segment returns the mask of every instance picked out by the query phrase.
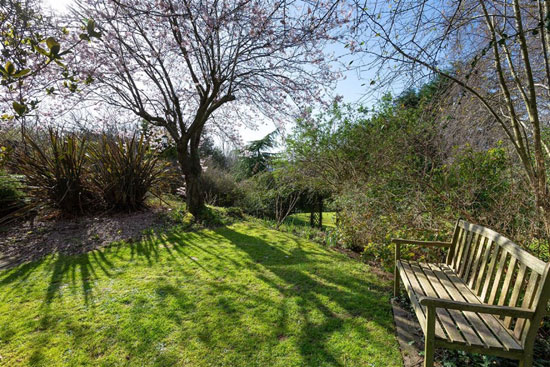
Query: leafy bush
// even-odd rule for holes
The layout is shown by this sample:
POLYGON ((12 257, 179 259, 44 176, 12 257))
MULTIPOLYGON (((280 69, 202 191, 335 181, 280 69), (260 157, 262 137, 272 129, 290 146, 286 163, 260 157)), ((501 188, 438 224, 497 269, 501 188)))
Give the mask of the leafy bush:
POLYGON ((91 183, 108 207, 117 210, 136 210, 143 207, 147 193, 151 191, 155 186, 162 183, 166 177, 166 164, 160 160, 151 150, 148 142, 144 140, 144 136, 139 137, 135 135, 130 138, 114 137, 103 135, 100 142, 90 147, 90 156, 92 161, 90 167, 91 183))
POLYGON ((215 167, 209 167, 201 174, 201 184, 206 203, 214 206, 229 207, 234 206, 237 201, 241 198, 242 194, 233 175, 226 171, 215 167))
POLYGON ((62 135, 59 131, 50 129, 45 138, 33 137, 27 134, 23 134, 23 143, 14 152, 9 164, 13 171, 23 175, 26 190, 37 205, 45 204, 68 214, 82 213, 97 204, 92 193, 87 186, 85 175, 85 166, 87 162, 87 142, 85 138, 80 138, 75 134, 62 135))
POLYGON ((267 171, 256 175, 240 183, 243 191, 244 195, 239 205, 243 210, 249 214, 260 218, 275 219, 278 227, 292 213, 301 197, 305 191, 285 167, 281 167, 271 172, 267 171))

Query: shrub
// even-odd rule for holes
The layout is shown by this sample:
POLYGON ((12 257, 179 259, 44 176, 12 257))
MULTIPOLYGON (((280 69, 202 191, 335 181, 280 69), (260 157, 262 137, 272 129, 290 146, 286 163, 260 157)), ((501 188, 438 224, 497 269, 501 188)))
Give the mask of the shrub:
POLYGON ((74 134, 62 135, 59 131, 50 129, 45 138, 33 137, 27 134, 23 134, 23 143, 14 151, 10 164, 12 171, 24 175, 25 189, 32 200, 38 205, 46 204, 67 214, 73 214, 82 213, 96 204, 92 193, 87 187, 85 180, 85 166, 87 159, 86 153, 87 143, 86 138, 80 138, 74 134))
POLYGON ((145 140, 143 135, 139 137, 135 135, 130 138, 115 138, 103 135, 99 143, 95 144, 90 147, 91 164, 90 169, 92 185, 109 208, 120 210, 137 210, 144 206, 146 195, 158 185, 162 184, 167 174, 166 163, 159 161, 159 157, 152 152, 148 141, 145 140))
POLYGON ((237 183, 233 175, 221 169, 214 167, 209 167, 201 174, 201 181, 203 193, 205 197, 205 201, 207 204, 215 206, 228 207, 234 206, 241 196, 241 192, 238 188, 237 183))

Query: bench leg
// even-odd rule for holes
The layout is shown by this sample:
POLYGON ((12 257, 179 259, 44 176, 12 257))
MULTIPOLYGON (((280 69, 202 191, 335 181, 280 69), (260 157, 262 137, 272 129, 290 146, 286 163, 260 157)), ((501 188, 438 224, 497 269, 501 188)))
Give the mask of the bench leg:
POLYGON ((426 330, 424 352, 424 367, 434 367, 435 340, 435 307, 428 305, 426 315, 426 330))
POLYGON ((395 266, 394 277, 394 297, 398 297, 399 295, 400 280, 397 265, 395 266))
POLYGON ((400 282, 398 267, 398 262, 400 259, 400 245, 396 243, 395 246, 395 259, 394 280, 394 297, 398 297, 399 295, 399 280, 400 282))

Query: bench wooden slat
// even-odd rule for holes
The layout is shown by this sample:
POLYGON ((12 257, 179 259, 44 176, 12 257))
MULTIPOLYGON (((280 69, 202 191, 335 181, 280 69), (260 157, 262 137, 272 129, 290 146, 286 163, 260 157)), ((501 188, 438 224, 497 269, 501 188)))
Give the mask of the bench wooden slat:
POLYGON ((506 271, 506 275, 504 281, 500 294, 497 305, 501 306, 505 305, 511 284, 513 275, 517 260, 516 258, 512 257, 510 260, 509 264, 506 271))
POLYGON ((488 295, 490 291, 491 281, 493 279, 493 275, 497 266, 499 255, 500 247, 498 247, 495 243, 495 250, 492 255, 492 258, 491 263, 489 266, 487 275, 484 282, 482 293, 480 298, 482 302, 486 302, 487 298, 488 295))
MULTIPOLYGON (((508 256, 508 252, 507 250, 503 250, 502 254, 501 254, 499 262, 497 266, 497 271, 494 280, 492 280, 491 288, 491 292, 487 303, 490 304, 494 304, 499 287, 502 276, 504 272, 504 269, 506 261, 508 256)), ((492 279, 488 279, 489 282, 492 279)))
MULTIPOLYGON (((531 308, 534 297, 536 293, 539 282, 540 277, 538 273, 532 271, 530 276, 524 297, 522 303, 522 307, 527 308, 531 308)), ((514 336, 523 342, 525 336, 523 335, 525 323, 529 320, 524 319, 518 319, 514 328, 514 336)))
MULTIPOLYGON (((525 264, 521 264, 516 279, 512 292, 510 300, 508 303, 509 306, 516 307, 520 293, 524 285, 525 278, 527 267, 525 264)), ((510 328, 512 320, 512 317, 505 317, 504 324, 506 328, 510 328)))
MULTIPOLYGON (((399 262, 401 277, 413 304, 413 308, 419 320, 422 320, 421 324, 425 334, 426 330, 424 330, 426 317, 424 307, 419 304, 418 299, 418 295, 425 296, 421 287, 413 273, 412 269, 410 267, 406 262, 401 261, 399 262), (414 297, 414 301, 412 300, 414 297)), ((436 318, 435 331, 436 336, 442 339, 446 338, 445 334, 438 320, 436 318)))
POLYGON ((475 234, 474 238, 470 247, 470 251, 466 260, 466 264, 464 272, 462 276, 461 276, 464 281, 467 282, 469 278, 471 268, 476 257, 475 256, 478 251, 478 248, 482 247, 481 246, 481 240, 484 238, 478 235, 480 234, 475 234))
POLYGON ((475 282, 476 278, 479 273, 478 269, 480 264, 482 260, 483 251, 485 247, 486 239, 485 237, 481 237, 479 241, 479 244, 477 248, 475 257, 473 261, 472 267, 468 277, 468 285, 470 289, 473 289, 475 282))
POLYGON ((458 270, 456 273, 462 278, 465 268, 465 267, 472 242, 475 235, 476 237, 479 235, 472 232, 467 232, 467 236, 465 244, 463 253, 461 257, 458 261, 459 261, 459 265, 458 270))
POLYGON ((477 278, 475 282, 474 293, 475 293, 479 296, 481 292, 481 286, 483 278, 484 277, 487 266, 490 253, 493 246, 493 243, 490 239, 486 239, 486 246, 485 251, 483 256, 483 260, 481 264, 479 274, 478 272, 477 278))
POLYGON ((521 263, 525 264, 531 269, 542 275, 546 267, 546 263, 524 250, 502 235, 488 228, 474 224, 461 220, 459 225, 464 229, 484 236, 494 241, 501 247, 506 250, 521 263))
MULTIPOLYGON (((521 350, 522 348, 516 339, 515 339, 498 319, 492 315, 479 313, 478 315, 490 329, 492 333, 507 350, 521 350)), ((452 285, 456 286, 464 297, 467 302, 476 303, 483 303, 471 291, 456 275, 453 270, 441 264, 441 268, 444 273, 449 279, 452 285)), ((487 337, 488 341, 492 339, 486 335, 481 335, 487 337)), ((476 326, 476 331, 479 331, 476 326)), ((492 348, 494 345, 490 345, 492 348)))
MULTIPOLYGON (((448 310, 441 308, 437 308, 436 313, 440 321, 450 340, 458 342, 466 342, 462 336, 457 328, 457 326, 449 314, 448 310)), ((422 288, 423 288, 425 295, 431 297, 439 297, 433 287, 432 283, 417 263, 408 263, 422 288)))
MULTIPOLYGON (((471 345, 471 341, 475 341, 475 344, 482 345, 481 341, 473 329, 470 325, 466 320, 464 316, 461 311, 449 309, 448 311, 450 315, 453 319, 456 324, 454 327, 462 332, 463 336, 461 338, 464 343, 471 345)), ((436 292, 439 298, 448 299, 452 299, 445 288, 441 283, 437 277, 428 264, 423 263, 419 263, 420 266, 432 285, 436 292)))
MULTIPOLYGON (((456 284, 453 283, 457 281, 461 284, 461 282, 456 274, 452 269, 436 264, 429 264, 431 268, 451 296, 451 299, 458 301, 480 303, 479 300, 475 301, 472 301, 472 297, 460 287, 456 284), (451 278, 447 272, 448 268, 454 277, 451 278)), ((502 348, 503 346, 493 335, 490 329, 485 324, 482 319, 477 313, 471 312, 462 312, 468 321, 473 327, 481 339, 482 343, 471 340, 472 344, 483 345, 487 347, 502 348)))
POLYGON ((459 227, 461 231, 457 244, 456 256, 454 256, 452 264, 452 268, 456 270, 459 265, 459 259, 461 258, 464 247, 466 237, 468 232, 463 228, 459 227))

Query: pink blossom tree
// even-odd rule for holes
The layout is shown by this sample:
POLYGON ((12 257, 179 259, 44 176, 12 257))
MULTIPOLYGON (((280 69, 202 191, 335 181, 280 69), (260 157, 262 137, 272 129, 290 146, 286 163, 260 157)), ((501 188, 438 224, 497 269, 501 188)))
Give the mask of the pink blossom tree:
POLYGON ((150 124, 164 128, 176 144, 179 164, 185 177, 188 208, 193 215, 199 215, 204 205, 200 185, 201 167, 199 153, 199 144, 206 127, 213 124, 224 129, 233 129, 241 122, 248 123, 266 116, 280 123, 304 105, 323 99, 324 88, 330 87, 338 75, 330 69, 331 57, 323 52, 325 44, 336 40, 338 31, 349 16, 337 1, 302 0, 298 1, 224 0, 156 0, 105 0, 99 1, 85 0, 78 2, 75 13, 80 19, 84 16, 94 18, 102 35, 101 42, 91 45, 78 54, 93 71, 97 96, 114 107, 130 111, 150 124))

